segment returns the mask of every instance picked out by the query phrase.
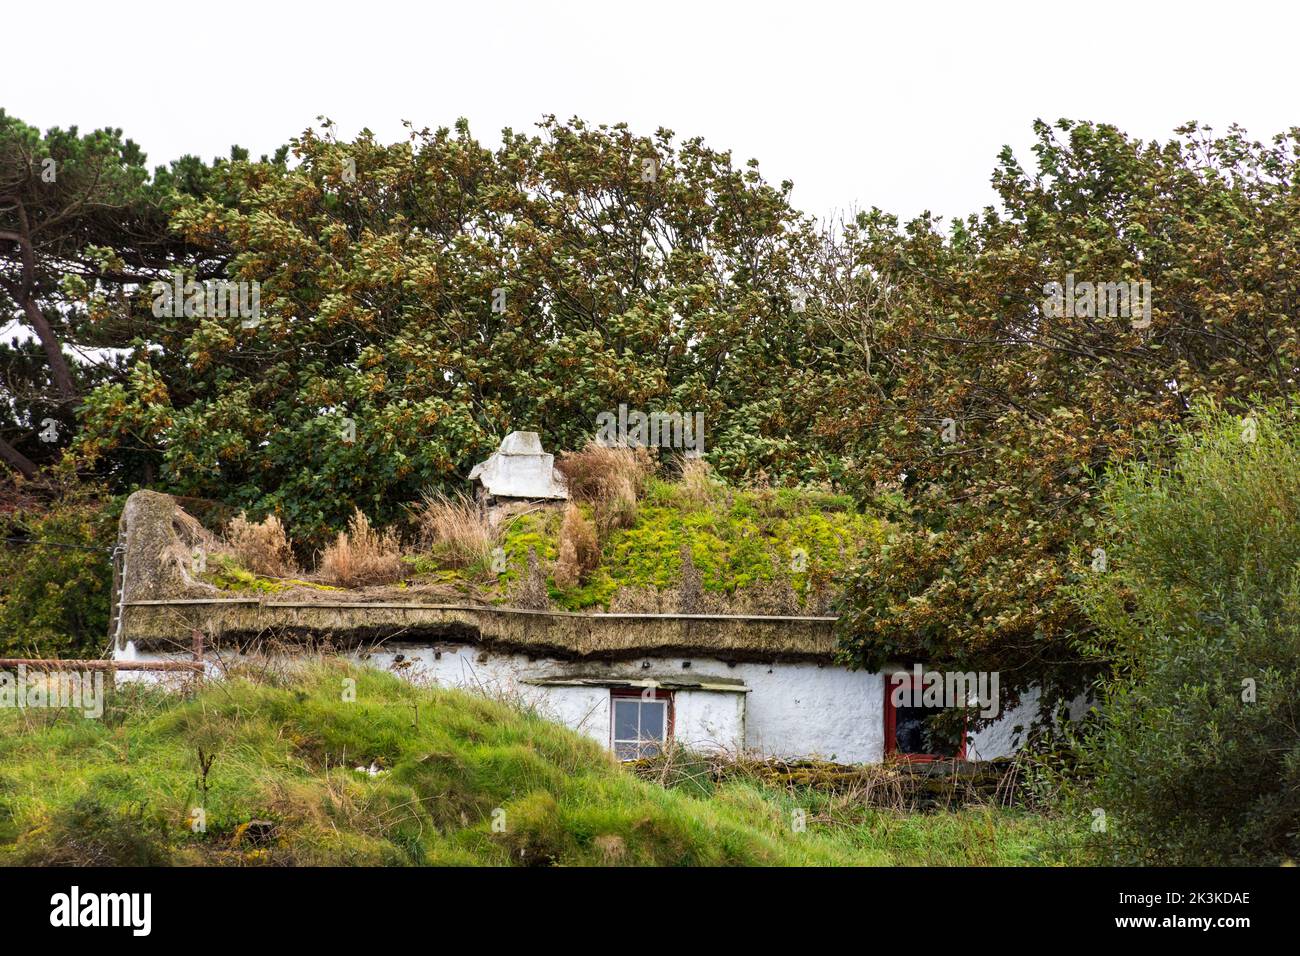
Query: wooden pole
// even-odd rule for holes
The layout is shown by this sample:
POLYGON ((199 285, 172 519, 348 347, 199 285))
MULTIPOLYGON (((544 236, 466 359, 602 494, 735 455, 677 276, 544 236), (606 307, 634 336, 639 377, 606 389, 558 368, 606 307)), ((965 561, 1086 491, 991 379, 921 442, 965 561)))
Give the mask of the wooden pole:
POLYGON ((197 666, 195 674, 195 680, 200 683, 203 680, 205 671, 204 664, 204 639, 203 632, 196 628, 192 630, 192 650, 194 662, 197 666))
POLYGON ((151 671, 188 671, 201 670, 203 665, 185 661, 119 661, 100 659, 15 659, 2 658, 0 662, 0 669, 12 668, 22 666, 30 670, 54 671, 58 670, 151 671))

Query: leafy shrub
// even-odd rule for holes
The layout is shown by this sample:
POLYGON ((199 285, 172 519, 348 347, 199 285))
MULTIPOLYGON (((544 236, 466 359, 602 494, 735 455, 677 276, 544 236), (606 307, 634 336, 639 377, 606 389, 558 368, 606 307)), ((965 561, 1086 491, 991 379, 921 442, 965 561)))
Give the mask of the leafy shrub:
POLYGON ((1089 743, 1088 759, 1097 776, 1095 799, 1107 816, 1106 851, 1121 862, 1176 864, 1233 864, 1275 862, 1300 856, 1300 547, 1300 424, 1276 408, 1244 420, 1206 406, 1180 436, 1171 469, 1136 463, 1114 472, 1103 497, 1114 535, 1105 549, 1094 554, 1090 579, 1078 592, 1100 635, 1091 652, 1112 664, 1101 728, 1089 743))
POLYGON ((0 542, 0 656, 98 657, 108 640, 112 567, 109 551, 114 545, 120 501, 101 497, 97 488, 90 486, 69 486, 55 500, 0 521, 0 537, 17 538, 30 543, 0 542))

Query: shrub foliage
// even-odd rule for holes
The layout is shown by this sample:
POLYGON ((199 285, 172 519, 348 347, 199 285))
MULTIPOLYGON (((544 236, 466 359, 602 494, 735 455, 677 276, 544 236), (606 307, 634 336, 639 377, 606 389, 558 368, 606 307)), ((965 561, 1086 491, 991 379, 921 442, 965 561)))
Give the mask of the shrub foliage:
POLYGON ((1098 774, 1095 797, 1109 819, 1106 843, 1119 861, 1167 864, 1244 864, 1296 859, 1300 847, 1300 424, 1275 411, 1242 418, 1206 407, 1182 436, 1171 469, 1135 464, 1116 471, 1104 496, 1111 535, 1092 565, 1098 569, 1079 591, 1099 633, 1090 650, 1112 667, 1104 703, 1104 719, 1089 757, 1098 774))

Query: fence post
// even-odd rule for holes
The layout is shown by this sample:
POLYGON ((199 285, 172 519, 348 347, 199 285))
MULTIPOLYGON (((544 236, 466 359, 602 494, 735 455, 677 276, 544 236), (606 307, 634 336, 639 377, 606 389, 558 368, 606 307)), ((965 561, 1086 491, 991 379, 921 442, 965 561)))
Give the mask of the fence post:
POLYGON ((195 680, 201 683, 205 677, 204 658, 204 639, 203 632, 196 628, 192 630, 192 651, 194 659, 200 666, 195 671, 195 680))

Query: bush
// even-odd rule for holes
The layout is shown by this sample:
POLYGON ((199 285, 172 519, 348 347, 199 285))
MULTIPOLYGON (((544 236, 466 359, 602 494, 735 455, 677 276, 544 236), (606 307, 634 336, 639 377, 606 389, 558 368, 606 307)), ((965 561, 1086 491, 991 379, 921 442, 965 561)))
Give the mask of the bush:
POLYGON ((120 502, 100 496, 99 488, 74 485, 59 492, 59 497, 51 502, 26 507, 26 512, 0 520, 0 537, 20 539, 32 543, 0 542, 0 656, 98 657, 108 642, 112 572, 111 550, 115 541, 120 502))
POLYGON ((334 543, 326 548, 321 559, 320 574, 328 583, 347 588, 389 583, 401 577, 404 569, 397 532, 391 528, 381 532, 374 530, 363 512, 356 508, 346 532, 340 532, 334 543))
POLYGON ((1096 774, 1095 799, 1108 820, 1104 849, 1119 862, 1174 864, 1256 864, 1300 857, 1300 549, 1300 425, 1277 409, 1244 420, 1207 407, 1197 413, 1192 428, 1180 434, 1171 469, 1137 463, 1114 472, 1103 496, 1113 533, 1104 551, 1093 552, 1091 580, 1078 591, 1100 635, 1092 650, 1112 667, 1100 731, 1090 740, 1086 756, 1096 774))

